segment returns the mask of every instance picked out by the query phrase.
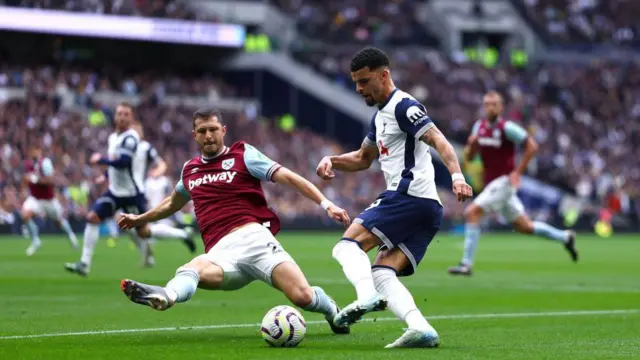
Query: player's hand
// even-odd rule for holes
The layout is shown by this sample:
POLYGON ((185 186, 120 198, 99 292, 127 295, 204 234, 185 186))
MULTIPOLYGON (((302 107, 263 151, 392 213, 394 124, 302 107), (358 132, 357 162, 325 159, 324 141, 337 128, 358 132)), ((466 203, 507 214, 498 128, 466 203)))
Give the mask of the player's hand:
POLYGON ((125 230, 134 228, 139 226, 143 224, 143 223, 140 219, 140 215, 130 214, 122 214, 120 219, 118 221, 118 225, 121 229, 125 230))
POLYGON ((453 182, 453 191, 457 198, 458 202, 463 202, 469 199, 473 196, 473 191, 470 185, 469 185, 463 180, 457 180, 453 182))
POLYGON ((326 156, 320 162, 317 167, 316 172, 318 176, 324 180, 330 180, 334 178, 335 174, 333 170, 332 169, 332 163, 330 157, 326 156))
POLYGON ((469 146, 471 148, 475 147, 478 143, 478 137, 475 135, 470 135, 467 140, 467 146, 469 146))
POLYGON ((520 182, 520 173, 517 171, 513 171, 509 176, 509 178, 510 182, 514 189, 515 189, 519 188, 520 182))
POLYGON ((100 185, 105 183, 107 178, 103 175, 99 175, 94 181, 95 184, 100 185))
POLYGON ((102 157, 103 156, 99 153, 93 153, 91 156, 89 161, 91 165, 96 165, 100 160, 102 157))
POLYGON ((343 209, 339 207, 334 205, 330 205, 327 209, 327 215, 331 218, 339 222, 342 222, 346 229, 350 224, 350 218, 347 212, 343 209))

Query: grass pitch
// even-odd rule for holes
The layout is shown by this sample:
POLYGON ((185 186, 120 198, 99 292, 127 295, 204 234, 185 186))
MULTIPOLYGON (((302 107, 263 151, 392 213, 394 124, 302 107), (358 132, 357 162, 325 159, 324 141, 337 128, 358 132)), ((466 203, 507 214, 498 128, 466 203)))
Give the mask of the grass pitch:
MULTIPOLYGON (((319 314, 303 313, 309 324, 306 338, 297 349, 271 349, 261 340, 258 323, 269 308, 288 302, 280 293, 257 281, 237 292, 212 292, 199 290, 191 301, 161 313, 132 303, 120 292, 119 280, 126 277, 150 283, 163 284, 173 276, 176 268, 192 258, 179 242, 159 242, 156 246, 156 268, 141 270, 137 253, 130 249, 127 238, 121 237, 116 248, 108 248, 103 238, 97 249, 92 272, 87 279, 64 271, 63 262, 77 260, 80 254, 70 250, 66 241, 58 237, 43 237, 44 245, 35 256, 28 258, 23 254, 29 242, 17 237, 0 239, 0 359, 120 359, 144 358, 167 359, 265 359, 289 357, 296 359, 500 359, 640 359, 640 236, 615 236, 607 240, 585 235, 578 238, 582 262, 573 265, 560 245, 543 240, 511 234, 483 235, 477 257, 476 274, 470 278, 454 278, 447 274, 446 268, 457 263, 461 255, 462 238, 442 235, 435 239, 416 275, 403 280, 412 292, 418 305, 440 334, 442 345, 437 349, 390 350, 382 348, 402 334, 404 323, 394 320, 390 311, 369 315, 366 321, 353 326, 351 336, 334 336, 319 314)), ((300 265, 312 284, 320 285, 342 305, 354 300, 355 292, 331 257, 331 249, 339 233, 289 233, 280 234, 279 239, 300 265)))

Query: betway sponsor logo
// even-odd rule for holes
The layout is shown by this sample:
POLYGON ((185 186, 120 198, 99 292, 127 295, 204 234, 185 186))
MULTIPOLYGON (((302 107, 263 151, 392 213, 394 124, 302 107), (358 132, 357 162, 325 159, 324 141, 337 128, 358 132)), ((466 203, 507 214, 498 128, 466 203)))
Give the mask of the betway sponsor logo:
POLYGON ((224 182, 228 183, 232 182, 237 173, 236 171, 226 171, 221 173, 213 174, 207 174, 195 180, 188 180, 188 187, 191 191, 193 188, 202 184, 206 184, 216 182, 224 182))
POLYGON ((478 140, 479 145, 483 146, 499 148, 502 146, 502 139, 498 138, 483 137, 479 137, 478 140))

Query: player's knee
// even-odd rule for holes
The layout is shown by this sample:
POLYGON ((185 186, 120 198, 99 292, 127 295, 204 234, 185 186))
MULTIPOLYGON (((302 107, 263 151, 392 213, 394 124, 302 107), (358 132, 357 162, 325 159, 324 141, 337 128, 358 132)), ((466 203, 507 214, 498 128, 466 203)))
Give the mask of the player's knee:
POLYGON ((472 206, 467 207, 464 212, 464 217, 466 222, 475 223, 479 221, 481 217, 482 213, 482 209, 479 207, 475 205, 470 205, 472 206))
POLYGON ((95 212, 91 212, 85 217, 86 221, 90 223, 95 225, 99 225, 101 221, 101 220, 95 212))
POLYGON ((22 218, 24 222, 28 221, 32 219, 34 215, 32 211, 28 210, 26 210, 22 212, 22 218))
POLYGON ((309 286, 297 286, 292 289, 288 295, 289 298, 292 303, 301 308, 307 307, 313 300, 313 289, 309 286))
POLYGON ((520 233, 526 234, 530 234, 534 232, 533 222, 526 220, 524 221, 517 221, 512 225, 514 225, 514 229, 520 233))

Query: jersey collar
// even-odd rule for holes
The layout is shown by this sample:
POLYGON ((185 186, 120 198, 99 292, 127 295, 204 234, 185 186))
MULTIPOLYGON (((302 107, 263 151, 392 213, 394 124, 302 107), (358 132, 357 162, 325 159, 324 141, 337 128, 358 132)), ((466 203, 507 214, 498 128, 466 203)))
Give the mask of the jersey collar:
POLYGON ((387 105, 394 95, 398 90, 396 87, 390 94, 387 98, 384 103, 383 103, 378 106, 381 111, 386 105, 387 105))
POLYGON ((229 148, 225 146, 224 146, 222 151, 221 151, 216 155, 212 157, 209 158, 205 158, 205 157, 201 155, 201 160, 203 163, 207 163, 212 160, 228 153, 229 152, 229 148))

